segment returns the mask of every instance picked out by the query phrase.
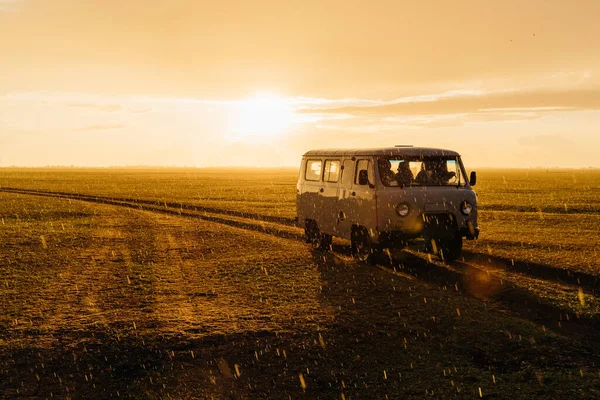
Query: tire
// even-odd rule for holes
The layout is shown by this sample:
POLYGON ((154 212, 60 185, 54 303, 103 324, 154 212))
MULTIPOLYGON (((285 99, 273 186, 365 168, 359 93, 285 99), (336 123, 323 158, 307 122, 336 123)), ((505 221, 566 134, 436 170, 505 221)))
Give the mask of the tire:
POLYGON ((311 244, 312 244, 316 233, 314 230, 313 225, 313 221, 307 220, 305 224, 304 233, 305 231, 305 242, 311 244))
POLYGON ((376 262, 378 257, 377 257, 380 252, 378 248, 373 244, 370 236, 365 228, 358 228, 353 231, 351 241, 352 253, 353 257, 359 261, 367 263, 372 264, 376 262))
POLYGON ((318 249, 323 251, 327 251, 331 250, 332 241, 332 237, 331 235, 322 233, 321 235, 319 248, 318 249))
POLYGON ((312 221, 308 221, 306 225, 305 232, 306 242, 310 244, 316 250, 328 251, 331 248, 332 236, 327 234, 321 233, 316 222, 312 221))
POLYGON ((449 239, 439 240, 439 248, 438 250, 439 256, 445 263, 449 263, 455 261, 460 257, 462 250, 462 236, 457 235, 449 239))

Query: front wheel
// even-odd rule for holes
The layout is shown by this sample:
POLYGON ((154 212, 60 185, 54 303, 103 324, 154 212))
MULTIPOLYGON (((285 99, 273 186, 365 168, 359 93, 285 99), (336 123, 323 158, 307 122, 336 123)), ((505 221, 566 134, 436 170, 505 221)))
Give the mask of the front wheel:
POLYGON ((372 264, 376 262, 379 257, 380 257, 381 251, 378 246, 374 245, 370 236, 364 227, 356 230, 352 233, 351 243, 352 253, 353 257, 360 261, 372 264))
POLYGON ((460 257, 462 250, 462 237, 457 235, 451 238, 440 240, 438 248, 439 255, 445 263, 449 263, 456 260, 460 257))

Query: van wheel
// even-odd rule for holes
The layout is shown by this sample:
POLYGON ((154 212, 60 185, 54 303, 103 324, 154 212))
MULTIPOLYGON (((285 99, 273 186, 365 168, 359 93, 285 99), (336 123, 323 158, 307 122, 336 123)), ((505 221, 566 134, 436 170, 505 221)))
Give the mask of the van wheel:
POLYGON ((331 249, 332 241, 332 237, 331 235, 322 233, 321 235, 320 242, 318 249, 324 251, 328 251, 331 249))
POLYGON ((305 230, 306 242, 311 244, 314 249, 327 251, 331 248, 332 236, 327 234, 321 233, 315 221, 311 221, 307 223, 305 230))
POLYGON ((449 239, 439 240, 439 248, 438 250, 440 258, 446 263, 449 263, 456 260, 460 257, 462 250, 462 236, 457 235, 449 239))
POLYGON ((353 231, 351 239, 351 243, 352 253, 353 257, 362 262, 373 263, 376 261, 378 251, 373 244, 371 239, 365 228, 360 228, 353 231))

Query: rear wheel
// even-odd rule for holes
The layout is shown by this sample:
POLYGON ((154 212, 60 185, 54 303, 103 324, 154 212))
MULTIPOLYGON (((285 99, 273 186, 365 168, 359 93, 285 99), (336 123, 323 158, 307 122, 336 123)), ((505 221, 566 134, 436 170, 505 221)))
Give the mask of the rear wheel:
POLYGON ((318 249, 324 251, 329 251, 331 248, 332 240, 332 236, 328 234, 322 233, 321 232, 320 239, 318 249))
POLYGON ((460 257, 462 250, 462 236, 457 235, 448 239, 439 240, 438 251, 440 257, 444 262, 448 263, 456 260, 460 257))
POLYGON ((321 233, 316 222, 312 221, 307 222, 305 230, 306 242, 311 244, 314 249, 327 251, 331 248, 332 236, 327 234, 321 233))

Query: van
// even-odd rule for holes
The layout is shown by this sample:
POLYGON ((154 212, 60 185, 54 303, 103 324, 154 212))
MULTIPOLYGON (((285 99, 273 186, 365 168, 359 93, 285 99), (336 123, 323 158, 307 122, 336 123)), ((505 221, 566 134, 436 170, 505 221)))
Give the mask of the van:
POLYGON ((303 155, 297 185, 297 218, 299 226, 304 228, 307 243, 311 243, 315 248, 326 250, 330 248, 333 236, 351 240, 352 255, 362 261, 373 261, 387 249, 403 248, 411 242, 422 241, 425 249, 438 255, 446 262, 454 261, 461 255, 463 239, 474 240, 480 235, 477 220, 477 197, 472 188, 476 183, 476 174, 473 170, 468 178, 459 154, 455 151, 407 146, 398 146, 391 148, 365 149, 338 149, 310 150, 303 155))

